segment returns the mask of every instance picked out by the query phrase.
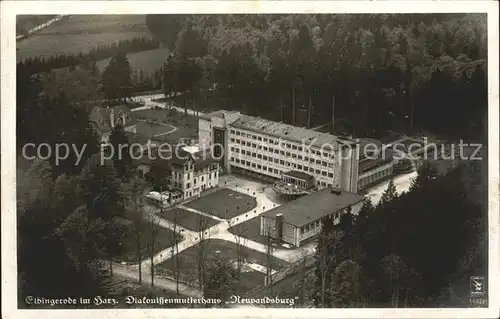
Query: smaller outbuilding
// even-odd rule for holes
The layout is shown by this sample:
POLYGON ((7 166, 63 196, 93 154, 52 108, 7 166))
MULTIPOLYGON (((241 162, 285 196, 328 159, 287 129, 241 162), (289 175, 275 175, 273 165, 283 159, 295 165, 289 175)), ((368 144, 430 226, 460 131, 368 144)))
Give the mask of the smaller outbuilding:
POLYGON ((264 236, 270 235, 278 241, 287 243, 298 247, 305 242, 315 237, 319 234, 323 220, 328 217, 334 218, 334 222, 338 222, 342 214, 346 213, 350 209, 352 214, 357 215, 361 209, 365 198, 364 196, 334 188, 325 188, 321 190, 298 198, 281 206, 268 211, 261 215, 261 221, 260 234, 264 236))

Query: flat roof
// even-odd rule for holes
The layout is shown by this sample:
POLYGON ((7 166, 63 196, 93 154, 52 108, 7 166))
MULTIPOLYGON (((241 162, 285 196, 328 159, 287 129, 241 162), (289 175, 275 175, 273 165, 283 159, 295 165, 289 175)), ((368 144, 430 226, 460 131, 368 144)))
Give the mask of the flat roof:
POLYGON ((385 164, 392 162, 392 156, 383 158, 385 157, 380 156, 379 158, 375 159, 367 159, 360 161, 359 162, 358 168, 359 174, 362 174, 373 169, 385 164))
POLYGON ((224 119, 224 114, 229 112, 231 111, 224 110, 220 110, 208 113, 199 116, 202 118, 209 120, 214 117, 222 119, 224 119))
POLYGON ((240 118, 230 125, 236 128, 252 131, 258 133, 269 135, 287 140, 294 141, 300 143, 312 144, 313 146, 320 147, 324 145, 330 145, 336 148, 337 143, 348 145, 352 145, 358 143, 352 139, 348 139, 333 135, 328 133, 324 133, 305 128, 277 122, 262 118, 241 114, 240 118))
POLYGON ((332 193, 333 189, 331 188, 326 188, 316 192, 314 192, 263 213, 263 216, 274 219, 277 214, 283 214, 284 222, 299 227, 314 222, 325 217, 326 216, 360 202, 366 198, 363 195, 342 191, 338 194, 332 193))
POLYGON ((284 172, 283 174, 289 176, 300 179, 306 181, 314 177, 304 172, 299 171, 295 170, 291 170, 293 171, 284 172))

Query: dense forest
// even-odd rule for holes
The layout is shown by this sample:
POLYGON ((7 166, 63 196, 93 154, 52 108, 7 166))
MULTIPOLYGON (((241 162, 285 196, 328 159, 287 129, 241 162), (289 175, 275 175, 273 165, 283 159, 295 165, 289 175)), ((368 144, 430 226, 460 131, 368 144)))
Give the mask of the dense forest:
POLYGON ((368 199, 357 217, 350 214, 343 215, 338 226, 334 226, 331 220, 324 223, 317 248, 315 280, 310 283, 308 293, 318 307, 448 307, 452 304, 469 306, 469 288, 468 277, 477 274, 485 276, 487 271, 486 218, 486 173, 484 162, 471 162, 457 168, 445 176, 438 175, 432 165, 425 165, 407 193, 397 194, 394 184, 390 183, 381 200, 375 208, 368 199), (474 196, 465 195, 474 191, 474 196))
POLYGON ((48 73, 52 70, 67 67, 73 70, 78 65, 95 68, 91 62, 123 54, 155 48, 161 43, 173 52, 165 58, 163 69, 147 75, 138 70, 130 74, 132 91, 164 89, 165 93, 186 92, 177 103, 186 104, 188 99, 197 101, 196 106, 205 109, 238 109, 249 114, 263 116, 303 126, 317 126, 329 123, 334 105, 337 133, 376 137, 384 134, 387 129, 402 131, 427 132, 450 138, 484 139, 487 108, 486 31, 485 16, 477 14, 379 15, 367 15, 168 15, 148 15, 146 21, 155 40, 140 38, 121 42, 108 47, 99 47, 86 54, 56 56, 46 59, 36 58, 18 62, 18 79, 24 79, 36 73, 48 73), (309 107, 312 115, 307 118, 309 107))
POLYGON ((167 93, 174 90, 172 70, 178 72, 176 81, 182 90, 188 87, 195 99, 199 92, 217 86, 209 104, 219 108, 239 109, 245 112, 303 125, 321 125, 331 118, 333 95, 335 96, 335 116, 349 134, 377 136, 379 132, 389 128, 403 130, 420 129, 447 136, 478 138, 483 136, 487 102, 486 57, 486 16, 477 14, 432 14, 368 15, 355 14, 351 15, 215 15, 177 16, 147 15, 147 23, 151 32, 176 54, 165 65, 166 72, 164 86, 167 93), (300 122, 299 115, 311 105, 312 109, 311 123, 300 122), (200 71, 193 71, 193 62, 200 71))

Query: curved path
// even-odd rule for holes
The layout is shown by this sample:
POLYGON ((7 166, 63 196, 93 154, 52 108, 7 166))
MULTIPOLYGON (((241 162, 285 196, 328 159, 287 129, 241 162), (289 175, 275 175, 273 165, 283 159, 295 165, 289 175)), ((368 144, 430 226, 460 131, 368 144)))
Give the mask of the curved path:
MULTIPOLYGON (((220 184, 229 189, 250 195, 256 198, 257 206, 246 212, 225 221, 215 216, 190 208, 182 207, 189 210, 194 213, 213 218, 221 222, 202 231, 204 234, 177 225, 176 230, 185 237, 177 246, 168 247, 156 254, 153 258, 153 263, 157 265, 171 258, 176 254, 181 252, 199 243, 201 237, 207 239, 219 239, 235 243, 243 242, 246 247, 266 254, 266 246, 262 244, 246 238, 243 240, 239 241, 236 235, 229 232, 228 229, 233 226, 237 225, 262 214, 264 212, 280 205, 277 199, 273 198, 270 186, 266 186, 258 182, 248 180, 229 175, 221 177, 220 184)), ((315 249, 315 241, 294 249, 285 249, 275 248, 273 251, 273 256, 290 263, 294 263, 305 256, 314 253, 315 249)), ((398 193, 408 190, 412 181, 416 176, 416 172, 401 175, 394 178, 394 180, 398 193)), ((387 187, 388 180, 371 188, 368 192, 367 196, 371 197, 374 204, 378 203, 382 194, 387 187)), ((127 266, 119 265, 119 275, 129 278, 133 278, 138 279, 138 264, 127 266)), ((157 285, 163 288, 175 291, 177 286, 174 281, 166 278, 155 279, 157 285)), ((171 230, 175 229, 173 223, 156 215, 158 225, 171 230)), ((142 270, 144 279, 149 272, 151 261, 149 258, 141 262, 142 270)), ((198 295, 202 293, 194 288, 187 286, 183 288, 191 296, 198 295)))

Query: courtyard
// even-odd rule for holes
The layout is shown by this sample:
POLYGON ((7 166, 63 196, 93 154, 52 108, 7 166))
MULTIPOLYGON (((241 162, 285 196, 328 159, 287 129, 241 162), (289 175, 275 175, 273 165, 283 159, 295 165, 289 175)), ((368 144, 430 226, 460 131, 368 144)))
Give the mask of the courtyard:
MULTIPOLYGON (((198 270, 198 265, 200 262, 206 265, 210 264, 214 257, 219 254, 224 258, 233 262, 237 261, 239 252, 241 257, 245 261, 240 278, 240 282, 236 285, 239 292, 244 292, 264 284, 266 269, 268 262, 268 255, 245 247, 244 239, 240 243, 242 248, 238 249, 238 244, 219 239, 206 239, 203 243, 199 243, 184 250, 178 254, 180 272, 185 280, 196 281, 198 270), (199 261, 202 255, 204 255, 203 261, 199 261)), ((171 274, 176 271, 176 258, 173 257, 157 265, 160 270, 162 269, 171 274)), ((288 263, 275 257, 271 257, 271 267, 274 272, 288 266, 288 263)))
POLYGON ((224 188, 195 200, 185 204, 184 206, 201 211, 214 216, 225 219, 229 219, 251 210, 257 206, 257 202, 255 198, 251 196, 230 189, 224 188))
POLYGON ((177 208, 170 209, 157 214, 161 217, 175 223, 180 226, 196 232, 206 229, 219 223, 220 222, 216 220, 181 208, 177 208))
POLYGON ((262 244, 266 244, 266 238, 260 234, 260 215, 251 219, 241 223, 229 228, 228 231, 232 234, 236 236, 240 236, 254 241, 262 244))

